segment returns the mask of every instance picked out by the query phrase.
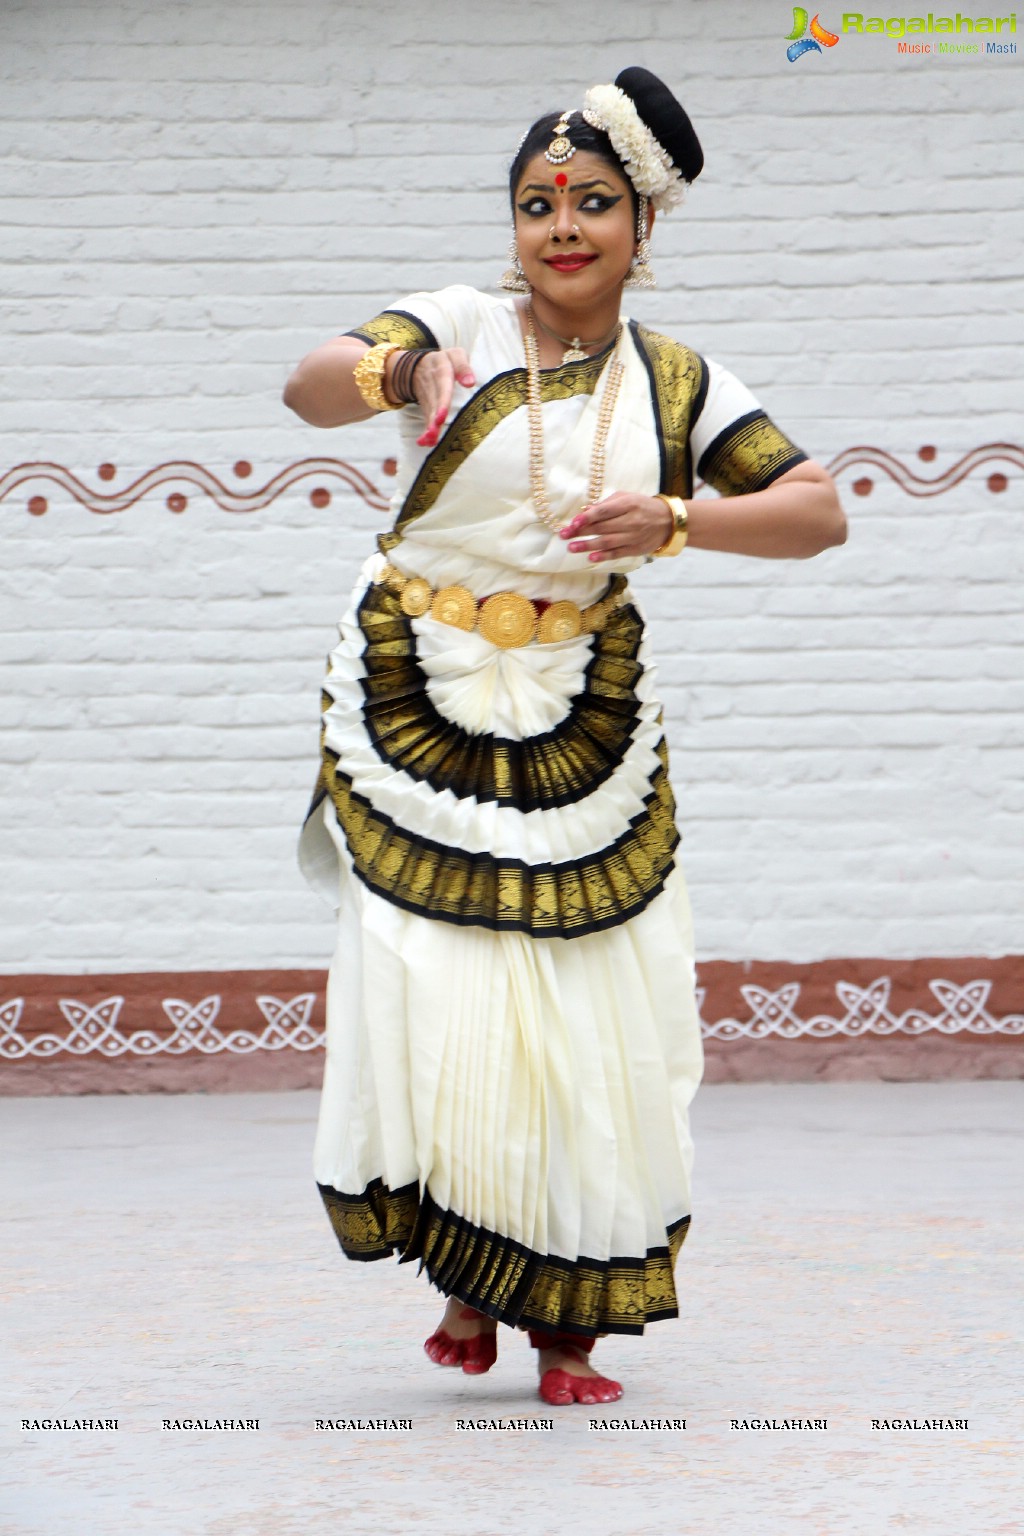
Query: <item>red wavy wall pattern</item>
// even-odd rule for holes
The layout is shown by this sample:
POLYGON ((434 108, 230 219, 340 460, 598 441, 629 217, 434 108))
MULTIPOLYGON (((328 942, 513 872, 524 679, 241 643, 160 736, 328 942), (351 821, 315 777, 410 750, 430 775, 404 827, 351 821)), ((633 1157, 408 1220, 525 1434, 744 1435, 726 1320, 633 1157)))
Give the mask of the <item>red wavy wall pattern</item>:
MULTIPOLYGON (((179 488, 166 495, 165 504, 173 514, 186 511, 190 498, 180 487, 190 485, 228 513, 251 513, 262 509, 304 482, 316 481, 308 493, 311 504, 319 509, 329 505, 333 494, 324 482, 336 481, 358 494, 373 510, 386 511, 390 500, 361 470, 341 459, 305 458, 288 466, 259 487, 251 490, 228 484, 210 469, 191 460, 171 461, 153 467, 121 490, 106 492, 91 487, 67 466, 48 462, 27 462, 15 466, 0 477, 0 503, 28 484, 47 480, 95 514, 119 513, 168 484, 179 488)), ((885 449, 863 445, 845 449, 826 466, 834 476, 864 468, 886 477, 911 497, 931 497, 945 494, 986 465, 1000 465, 986 476, 987 489, 997 495, 1008 487, 1007 467, 1024 472, 1024 446, 991 442, 970 450, 945 471, 930 478, 920 475, 885 449)), ((26 510, 35 517, 45 514, 50 503, 38 492, 27 497, 26 510)), ((876 481, 866 473, 852 480, 852 492, 861 497, 871 494, 876 481)), ((252 463, 238 459, 231 470, 236 481, 245 481, 252 475, 252 463)), ((117 478, 116 466, 106 461, 97 468, 98 480, 108 483, 117 478)), ((916 453, 923 464, 932 463, 938 455, 935 446, 925 444, 916 453)), ((387 458, 380 467, 386 476, 395 475, 395 461, 387 458)))
MULTIPOLYGON (((152 468, 123 489, 107 493, 90 488, 75 472, 60 464, 41 462, 19 464, 0 478, 0 502, 26 483, 49 479, 91 512, 101 514, 120 513, 166 484, 193 486, 229 513, 249 513, 263 509, 298 484, 309 479, 340 481, 363 499, 372 509, 386 511, 390 500, 359 469, 342 460, 330 458, 308 458, 292 464, 252 491, 229 486, 208 468, 191 460, 169 461, 152 468)), ((166 496, 166 505, 174 514, 186 511, 189 498, 179 489, 166 496)), ((315 485, 308 498, 316 508, 330 504, 332 494, 324 485, 315 485)), ((29 497, 26 510, 37 517, 49 509, 45 497, 38 494, 29 497)), ((246 480, 252 473, 252 464, 241 459, 232 466, 236 480, 246 480)), ((116 465, 103 462, 96 471, 100 480, 108 483, 116 478, 116 465)), ((382 467, 385 473, 394 473, 393 461, 387 460, 382 467)))

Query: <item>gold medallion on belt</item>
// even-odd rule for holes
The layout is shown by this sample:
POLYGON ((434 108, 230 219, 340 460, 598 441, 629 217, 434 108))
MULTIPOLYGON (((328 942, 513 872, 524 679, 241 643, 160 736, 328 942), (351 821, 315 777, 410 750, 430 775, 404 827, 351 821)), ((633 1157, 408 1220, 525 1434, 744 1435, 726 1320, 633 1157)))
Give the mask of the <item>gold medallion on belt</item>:
POLYGON ((494 645, 504 648, 518 647, 530 643, 537 631, 537 611, 532 601, 522 595, 509 591, 500 591, 488 596, 484 602, 478 603, 476 623, 480 633, 494 645))
POLYGON ((541 616, 538 629, 538 638, 546 642, 574 638, 584 630, 584 612, 572 600, 560 600, 551 603, 541 616))
MULTIPOLYGON (((418 577, 407 580, 401 590, 400 605, 405 613, 411 617, 421 616, 430 607, 433 596, 433 590, 425 579, 418 577)), ((386 566, 386 570, 395 569, 386 566)))
POLYGON ((466 588, 459 585, 451 585, 436 591, 430 604, 430 613, 433 618, 467 631, 472 630, 476 621, 477 604, 471 593, 466 588))

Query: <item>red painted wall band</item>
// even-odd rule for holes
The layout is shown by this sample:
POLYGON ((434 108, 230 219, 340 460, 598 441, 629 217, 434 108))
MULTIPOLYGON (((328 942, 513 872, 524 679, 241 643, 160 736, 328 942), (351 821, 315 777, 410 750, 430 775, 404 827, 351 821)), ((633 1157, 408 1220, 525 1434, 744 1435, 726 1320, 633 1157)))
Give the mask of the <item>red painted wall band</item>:
MULTIPOLYGON (((1024 955, 995 959, 957 957, 907 960, 839 959, 808 963, 707 961, 698 967, 698 988, 707 1065, 706 1080, 797 1080, 820 1077, 1024 1077, 1024 955)), ((292 970, 0 977, 0 1094, 316 1086, 323 1071, 325 971, 292 970)))

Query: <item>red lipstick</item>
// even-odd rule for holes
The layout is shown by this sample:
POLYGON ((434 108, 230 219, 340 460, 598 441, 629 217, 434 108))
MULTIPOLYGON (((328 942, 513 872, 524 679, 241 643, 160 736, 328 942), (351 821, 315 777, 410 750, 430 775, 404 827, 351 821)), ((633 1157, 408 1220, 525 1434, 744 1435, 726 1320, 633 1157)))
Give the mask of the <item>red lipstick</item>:
POLYGON ((572 254, 566 254, 551 258, 546 258, 544 262, 558 272, 571 273, 582 270, 596 259, 596 255, 572 254))

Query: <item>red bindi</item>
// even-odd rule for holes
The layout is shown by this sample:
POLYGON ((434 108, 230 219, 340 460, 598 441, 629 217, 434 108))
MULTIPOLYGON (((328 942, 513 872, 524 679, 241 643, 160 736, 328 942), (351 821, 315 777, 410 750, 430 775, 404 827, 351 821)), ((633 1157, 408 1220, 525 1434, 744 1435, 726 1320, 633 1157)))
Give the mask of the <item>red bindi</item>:
POLYGON ((561 188, 566 186, 568 179, 566 173, 560 172, 555 175, 554 181, 556 186, 561 188))

